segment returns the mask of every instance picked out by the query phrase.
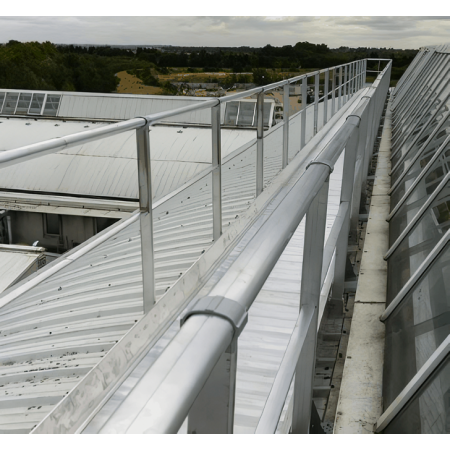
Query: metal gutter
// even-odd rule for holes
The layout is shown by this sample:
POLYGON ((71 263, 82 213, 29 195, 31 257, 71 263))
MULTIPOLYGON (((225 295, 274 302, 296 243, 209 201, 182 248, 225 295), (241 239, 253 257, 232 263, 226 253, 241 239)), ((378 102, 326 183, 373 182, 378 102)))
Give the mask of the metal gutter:
POLYGON ((379 153, 370 208, 354 306, 353 316, 337 409, 334 427, 334 434, 365 434, 373 432, 373 425, 382 413, 382 388, 384 345, 384 326, 379 320, 379 316, 385 310, 387 278, 387 264, 382 257, 388 246, 388 225, 385 219, 389 212, 389 198, 388 193, 390 182, 389 172, 390 162, 391 113, 390 109, 391 99, 388 104, 379 153))

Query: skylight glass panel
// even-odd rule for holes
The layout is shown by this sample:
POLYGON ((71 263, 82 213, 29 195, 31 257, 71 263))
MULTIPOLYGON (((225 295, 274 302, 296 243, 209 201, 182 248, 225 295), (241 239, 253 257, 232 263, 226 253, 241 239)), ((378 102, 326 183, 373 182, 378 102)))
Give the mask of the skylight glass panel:
POLYGON ((14 114, 19 96, 19 94, 17 93, 11 93, 7 92, 2 111, 2 115, 3 113, 5 115, 14 114))
POLYGON ((27 114, 30 105, 32 94, 28 93, 20 93, 20 94, 16 109, 15 114, 27 114))
MULTIPOLYGON (((388 288, 387 303, 390 303, 428 255, 445 233, 450 227, 450 182, 447 183, 417 221, 388 259, 388 288)), ((408 223, 412 220, 412 213, 406 213, 410 216, 408 223)), ((394 224, 398 230, 398 225, 394 224)))
POLYGON ((226 105, 225 115, 224 120, 224 125, 229 125, 233 126, 236 125, 238 112, 239 108, 239 102, 235 101, 237 102, 228 102, 226 105))
POLYGON ((240 102, 240 105, 238 118, 237 125, 240 126, 245 126, 250 127, 253 125, 255 114, 256 103, 252 102, 240 102))
POLYGON ((271 118, 271 109, 272 103, 270 102, 265 102, 264 106, 263 123, 265 127, 269 127, 269 123, 271 118))
POLYGON ((4 92, 0 92, 0 114, 2 110, 5 97, 5 93, 4 92))
POLYGON ((47 116, 56 116, 57 114, 58 109, 60 100, 61 99, 61 95, 56 95, 48 94, 47 96, 47 100, 45 104, 44 112, 43 114, 47 116))
POLYGON ((31 104, 28 113, 31 114, 41 114, 41 113, 45 98, 45 94, 37 93, 39 94, 33 94, 31 104))

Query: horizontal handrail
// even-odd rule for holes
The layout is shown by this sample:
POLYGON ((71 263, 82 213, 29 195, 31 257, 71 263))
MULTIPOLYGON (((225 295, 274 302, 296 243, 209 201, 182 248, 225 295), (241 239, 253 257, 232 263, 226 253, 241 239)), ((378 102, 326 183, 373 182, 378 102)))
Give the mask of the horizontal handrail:
MULTIPOLYGON (((201 296, 224 299, 224 306, 236 303, 239 310, 248 311, 290 239, 313 202, 317 202, 332 168, 348 143, 357 134, 362 114, 391 64, 388 64, 378 77, 368 95, 361 99, 355 114, 350 115, 317 157, 299 177, 296 181, 282 186, 275 201, 267 203, 252 231, 250 240, 246 239, 241 252, 215 284, 203 289, 201 296)), ((146 375, 154 380, 151 397, 145 406, 143 414, 159 411, 150 424, 139 420, 127 431, 132 432, 144 427, 148 432, 177 432, 224 350, 230 347, 234 337, 234 330, 229 320, 217 315, 213 317, 205 317, 200 314, 189 318, 146 375)), ((249 95, 248 92, 261 93, 313 75, 307 74, 238 94, 224 99, 207 100, 190 106, 134 119, 139 121, 133 125, 143 133, 143 128, 158 120, 185 112, 211 107, 217 115, 219 104, 249 95)), ((53 426, 48 417, 34 431, 41 432, 49 426, 53 426)), ((344 105, 354 91, 347 88, 343 99, 344 105)), ((339 84, 339 90, 354 79, 349 77, 348 81, 339 84)), ((148 141, 140 147, 149 154, 148 141)), ((359 67, 359 74, 364 75, 364 67, 359 67)), ((376 105, 382 104, 377 96, 376 105)), ((387 88, 385 78, 382 89, 387 88)), ((314 76, 323 71, 315 71, 314 76)), ((69 140, 69 144, 73 146, 73 140, 69 140)))
MULTIPOLYGON (((334 165, 360 122, 360 117, 350 116, 315 161, 324 163, 310 165, 306 171, 290 189, 278 205, 273 208, 270 215, 216 284, 202 292, 202 296, 223 298, 235 302, 247 311, 261 289, 292 235, 305 215, 310 205, 321 189, 330 172, 329 165, 334 165)), ((229 321, 215 316, 210 318, 212 322, 207 328, 210 319, 205 317, 201 321, 198 315, 188 319, 172 342, 168 345, 159 359, 160 363, 151 367, 146 376, 158 382, 158 388, 153 391, 142 412, 144 416, 155 417, 151 424, 146 425, 138 419, 128 432, 137 432, 144 427, 149 433, 177 432, 196 397, 204 385, 205 373, 199 371, 197 363, 187 364, 188 359, 197 355, 194 360, 201 361, 202 367, 208 367, 212 369, 220 356, 221 349, 230 345, 233 338, 232 328, 229 321), (211 339, 211 333, 229 337, 218 340, 211 339), (180 377, 189 381, 179 383, 180 377), (170 397, 163 396, 170 391, 170 397)), ((366 106, 368 100, 362 99, 366 106)))
MULTIPOLYGON (((222 97, 218 99, 202 100, 195 104, 149 115, 126 120, 121 122, 112 124, 93 130, 83 131, 63 137, 44 141, 15 149, 9 150, 0 154, 0 169, 14 164, 24 162, 39 156, 43 156, 49 154, 77 145, 116 135, 123 132, 137 129, 147 125, 150 125, 167 118, 188 112, 209 108, 217 105, 262 92, 267 92, 281 86, 295 82, 324 72, 351 65, 353 63, 348 63, 343 65, 325 69, 305 74, 240 93, 235 94, 231 96, 222 97)), ((340 84, 339 88, 351 82, 351 78, 344 83, 340 84)))

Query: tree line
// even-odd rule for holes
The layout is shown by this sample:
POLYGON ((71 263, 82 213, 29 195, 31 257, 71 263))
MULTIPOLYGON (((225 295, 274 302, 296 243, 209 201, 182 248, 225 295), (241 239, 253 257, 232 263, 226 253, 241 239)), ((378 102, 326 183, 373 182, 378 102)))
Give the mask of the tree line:
MULTIPOLYGON (((135 51, 107 46, 94 46, 58 45, 48 42, 41 43, 35 42, 22 43, 12 40, 0 46, 0 88, 14 89, 73 91, 109 93, 115 91, 119 81, 115 73, 125 70, 133 71, 140 70, 144 75, 144 83, 151 85, 159 85, 156 75, 169 73, 169 68, 175 67, 197 72, 211 72, 226 69, 236 72, 249 72, 253 74, 251 80, 245 76, 245 82, 253 81, 257 84, 266 83, 276 79, 276 70, 294 71, 299 68, 323 68, 337 65, 368 57, 393 58, 393 78, 398 79, 417 53, 417 50, 372 49, 362 48, 352 49, 348 48, 330 49, 324 44, 314 44, 307 42, 300 42, 292 46, 275 47, 270 45, 260 48, 216 48, 212 49, 204 48, 184 48, 178 47, 162 49, 152 48, 139 48, 135 51)), ((173 93, 166 81, 165 86, 165 93, 173 93)), ((236 81, 230 76, 230 83, 236 81)))

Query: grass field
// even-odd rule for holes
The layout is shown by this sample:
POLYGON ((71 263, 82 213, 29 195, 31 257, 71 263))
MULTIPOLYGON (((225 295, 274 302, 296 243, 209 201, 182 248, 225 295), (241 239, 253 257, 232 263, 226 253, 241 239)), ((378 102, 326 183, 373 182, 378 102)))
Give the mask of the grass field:
POLYGON ((119 86, 116 88, 118 93, 132 94, 153 95, 158 95, 162 94, 163 90, 158 87, 149 86, 145 86, 140 79, 133 75, 128 74, 126 70, 121 72, 117 73, 117 76, 120 80, 119 86))

